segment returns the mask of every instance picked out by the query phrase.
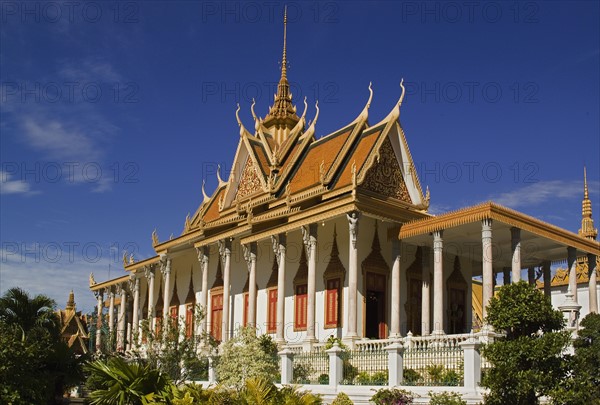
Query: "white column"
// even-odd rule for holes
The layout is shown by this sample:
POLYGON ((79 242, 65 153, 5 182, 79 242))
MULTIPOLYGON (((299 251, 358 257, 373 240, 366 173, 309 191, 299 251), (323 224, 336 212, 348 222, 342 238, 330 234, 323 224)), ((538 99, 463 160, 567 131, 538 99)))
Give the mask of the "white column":
POLYGON ((578 304, 577 289, 577 267, 576 248, 569 247, 567 248, 568 254, 569 280, 568 289, 573 295, 573 301, 578 304))
POLYGON ((521 230, 515 227, 511 227, 511 236, 512 258, 512 283, 518 283, 521 279, 521 238, 520 234, 521 230))
POLYGON ((444 320, 443 316, 444 298, 443 284, 444 280, 443 269, 443 230, 433 232, 434 268, 434 299, 433 330, 432 334, 437 335, 444 334, 444 320))
POLYGON ((348 299, 347 322, 347 333, 345 337, 350 343, 351 347, 353 340, 358 338, 357 327, 358 289, 357 285, 358 279, 358 244, 359 218, 360 214, 357 212, 352 212, 351 214, 347 214, 347 218, 349 226, 349 244, 348 246, 349 256, 348 289, 348 299))
POLYGON ((103 297, 103 290, 101 289, 95 292, 97 300, 97 319, 96 328, 97 326, 96 335, 96 351, 100 351, 102 346, 101 345, 102 320, 103 304, 104 306, 103 297))
POLYGON ((273 237, 273 247, 278 263, 278 279, 277 302, 277 318, 276 341, 279 345, 283 345, 286 342, 284 334, 285 326, 285 287, 286 255, 286 238, 285 234, 280 234, 278 238, 273 237))
POLYGON ((248 312, 248 326, 256 327, 256 298, 257 294, 256 285, 256 251, 257 247, 255 241, 249 245, 243 245, 244 253, 244 257, 248 265, 249 277, 248 312))
POLYGON ((147 304, 148 312, 147 310, 148 322, 148 326, 147 326, 150 331, 154 330, 154 320, 155 316, 154 311, 155 306, 154 303, 155 274, 154 266, 148 266, 144 268, 144 269, 147 280, 148 288, 148 300, 147 304))
POLYGON ((430 270, 431 252, 429 247, 423 245, 422 250, 422 303, 421 325, 422 329, 421 334, 423 336, 429 335, 431 330, 430 321, 431 316, 430 303, 430 270))
MULTIPOLYGON (((109 299, 109 332, 110 336, 109 341, 115 338, 114 331, 114 327, 115 323, 114 320, 115 300, 115 296, 114 287, 109 287, 108 293, 109 299)), ((115 348, 110 348, 113 349, 115 348)))
POLYGON ((170 284, 171 264, 171 260, 166 254, 162 254, 160 258, 161 262, 161 269, 163 276, 164 281, 163 298, 164 298, 163 305, 163 331, 167 330, 169 310, 170 300, 170 284))
POLYGON ((223 308, 222 317, 223 315, 222 324, 222 343, 228 342, 229 336, 229 324, 230 290, 230 271, 231 249, 231 241, 228 237, 227 239, 219 241, 219 253, 224 263, 223 276, 223 308))
POLYGON ((394 258, 392 269, 391 303, 391 312, 390 338, 394 339, 396 338, 400 338, 400 276, 401 250, 401 241, 397 239, 392 239, 392 254, 394 258))
POLYGON ((126 319, 127 291, 123 286, 119 286, 120 293, 120 297, 121 301, 119 307, 120 308, 118 321, 117 336, 117 350, 120 351, 124 350, 126 327, 125 321, 126 319))
MULTIPOLYGON (((202 280, 200 298, 200 305, 203 311, 208 311, 208 276, 209 254, 208 248, 206 245, 205 247, 197 248, 198 258, 200 265, 202 276, 202 280)), ((201 324, 201 332, 207 332, 207 319, 208 315, 206 312, 201 324)))
POLYGON ((316 288, 316 272, 317 250, 317 224, 311 224, 308 228, 302 227, 304 245, 307 250, 308 266, 307 295, 307 333, 305 341, 310 345, 317 341, 315 331, 315 310, 316 288))
POLYGON ((134 296, 133 297, 133 303, 132 326, 132 333, 133 337, 137 340, 139 335, 139 309, 140 287, 140 280, 137 276, 133 275, 131 277, 133 280, 132 284, 134 296))
POLYGON ((465 389, 471 392, 475 392, 479 387, 481 379, 481 358, 479 350, 480 344, 479 340, 472 336, 467 340, 459 343, 459 345, 463 350, 464 358, 463 365, 464 363, 463 380, 465 389))
MULTIPOLYGON (((493 262, 492 257, 493 253, 492 248, 492 219, 483 219, 482 224, 482 280, 483 287, 482 296, 483 316, 485 320, 487 313, 487 307, 493 295, 493 262)), ((516 229, 515 227, 510 229, 516 229)), ((513 277, 514 279, 514 272, 513 277)))
POLYGON ((597 271, 596 256, 592 254, 588 254, 587 257, 588 261, 589 281, 588 290, 589 288, 589 313, 598 313, 597 285, 597 271))

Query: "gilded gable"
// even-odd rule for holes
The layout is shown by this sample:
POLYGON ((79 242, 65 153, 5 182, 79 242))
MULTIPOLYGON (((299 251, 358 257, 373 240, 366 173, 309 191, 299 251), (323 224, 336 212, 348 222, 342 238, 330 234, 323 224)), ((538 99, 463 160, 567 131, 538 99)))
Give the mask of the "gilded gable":
POLYGON ((256 193, 262 190, 262 187, 259 175, 256 170, 255 166, 253 165, 252 160, 248 158, 244 167, 238 187, 235 199, 240 200, 244 199, 246 197, 256 193))
POLYGON ((379 157, 369 169, 361 186, 365 189, 387 197, 392 197, 410 204, 412 203, 407 187, 404 181, 403 175, 389 138, 386 138, 379 150, 379 157))

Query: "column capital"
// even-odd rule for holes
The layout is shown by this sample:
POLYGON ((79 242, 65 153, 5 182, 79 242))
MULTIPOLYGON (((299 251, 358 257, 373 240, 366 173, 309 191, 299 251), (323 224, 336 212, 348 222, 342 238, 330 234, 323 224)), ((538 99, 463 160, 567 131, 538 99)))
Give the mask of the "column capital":
POLYGON ((205 246, 201 247, 196 247, 197 257, 201 267, 205 264, 205 261, 208 261, 208 246, 205 246))
POLYGON ((148 279, 154 278, 155 274, 155 266, 153 265, 147 265, 149 266, 144 266, 144 269, 143 267, 145 277, 148 279))
POLYGON ((521 229, 516 227, 511 227, 510 229, 511 233, 511 237, 514 239, 520 239, 520 235, 521 229))
POLYGON ((224 238, 226 239, 221 239, 217 241, 218 246, 219 254, 224 261, 225 256, 229 256, 231 253, 231 238, 224 238))
POLYGON ((353 248, 356 248, 356 244, 358 232, 360 213, 359 211, 354 211, 346 214, 349 226, 350 240, 353 246, 353 248))
MULTIPOLYGON (((492 227, 493 221, 491 218, 484 218, 482 221, 482 232, 490 232, 492 231, 492 227)), ((512 230, 514 228, 511 228, 511 232, 512 230)))
POLYGON ((438 251, 442 250, 443 246, 443 230, 433 231, 433 249, 434 251, 438 251))
POLYGON ((98 289, 93 292, 94 296, 99 300, 101 300, 103 297, 104 289, 98 289))
POLYGON ((311 225, 301 227, 302 237, 303 243, 306 250, 307 257, 310 261, 311 253, 311 247, 316 246, 316 242, 317 226, 316 224, 309 224, 311 225))
POLYGON ((252 264, 256 262, 256 253, 257 247, 256 242, 250 242, 252 243, 242 245, 243 253, 244 260, 247 262, 248 267, 248 271, 250 271, 252 264))
POLYGON ((278 236, 272 235, 271 238, 272 248, 278 265, 280 262, 280 256, 283 251, 284 254, 286 247, 286 238, 285 234, 279 234, 278 236))
POLYGON ((171 260, 168 256, 167 254, 160 254, 161 271, 165 276, 171 272, 171 260))
POLYGON ((135 273, 130 275, 129 286, 130 290, 135 292, 139 292, 140 286, 140 279, 135 273))

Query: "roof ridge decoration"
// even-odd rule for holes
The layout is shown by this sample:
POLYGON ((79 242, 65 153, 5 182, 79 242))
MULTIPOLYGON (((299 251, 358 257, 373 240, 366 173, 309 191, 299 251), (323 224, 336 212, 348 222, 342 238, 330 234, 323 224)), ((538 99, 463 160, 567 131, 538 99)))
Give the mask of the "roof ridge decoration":
POLYGON ((592 203, 589 197, 586 168, 584 165, 584 196, 582 202, 582 216, 581 227, 577 233, 581 236, 595 241, 598 235, 598 230, 594 226, 594 222, 592 218, 592 203))

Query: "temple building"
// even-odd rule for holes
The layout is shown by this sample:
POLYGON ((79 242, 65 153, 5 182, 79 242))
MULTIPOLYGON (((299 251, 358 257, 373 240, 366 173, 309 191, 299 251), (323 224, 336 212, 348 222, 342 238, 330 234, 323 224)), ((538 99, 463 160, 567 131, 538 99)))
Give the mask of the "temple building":
POLYGON ((65 310, 56 310, 61 338, 69 345, 67 346, 74 348, 75 354, 87 354, 89 350, 88 347, 89 336, 87 326, 87 321, 86 316, 77 311, 73 291, 71 291, 66 305, 65 310))
POLYGON ((90 278, 90 288, 97 297, 99 316, 108 308, 109 331, 115 331, 118 350, 128 350, 140 329, 140 322, 146 318, 157 331, 169 316, 184 320, 189 334, 207 330, 220 343, 229 340, 241 325, 255 325, 261 333, 270 334, 278 344, 299 351, 312 351, 333 335, 352 348, 372 342, 415 336, 462 335, 481 328, 497 276, 502 274, 504 284, 520 280, 523 271, 536 275, 532 282, 542 282, 544 293, 551 295, 551 266, 567 262, 567 272, 568 286, 562 304, 571 328, 577 328, 579 300, 577 270, 590 276, 579 278, 587 288, 588 312, 598 312, 596 279, 599 247, 594 230, 586 182, 582 230, 578 235, 490 201, 439 215, 429 214, 430 194, 422 186, 399 118, 405 91, 401 81, 401 94, 386 117, 377 122, 368 115, 373 96, 372 86, 363 109, 357 108, 356 118, 328 135, 317 136, 319 109, 317 102, 315 116, 308 122, 306 99, 300 116, 293 100, 287 75, 286 33, 284 28, 282 67, 274 102, 264 118, 257 117, 252 103, 253 127, 245 127, 236 111, 239 139, 230 174, 217 173, 218 187, 208 194, 203 184, 203 198, 194 214, 185 218, 182 234, 169 240, 160 240, 156 231, 152 234, 153 256, 143 259, 124 256, 125 276, 98 283, 90 278), (206 309, 206 318, 195 326, 193 312, 196 303, 206 309), (535 245, 537 249, 520 249, 524 245, 535 245))

